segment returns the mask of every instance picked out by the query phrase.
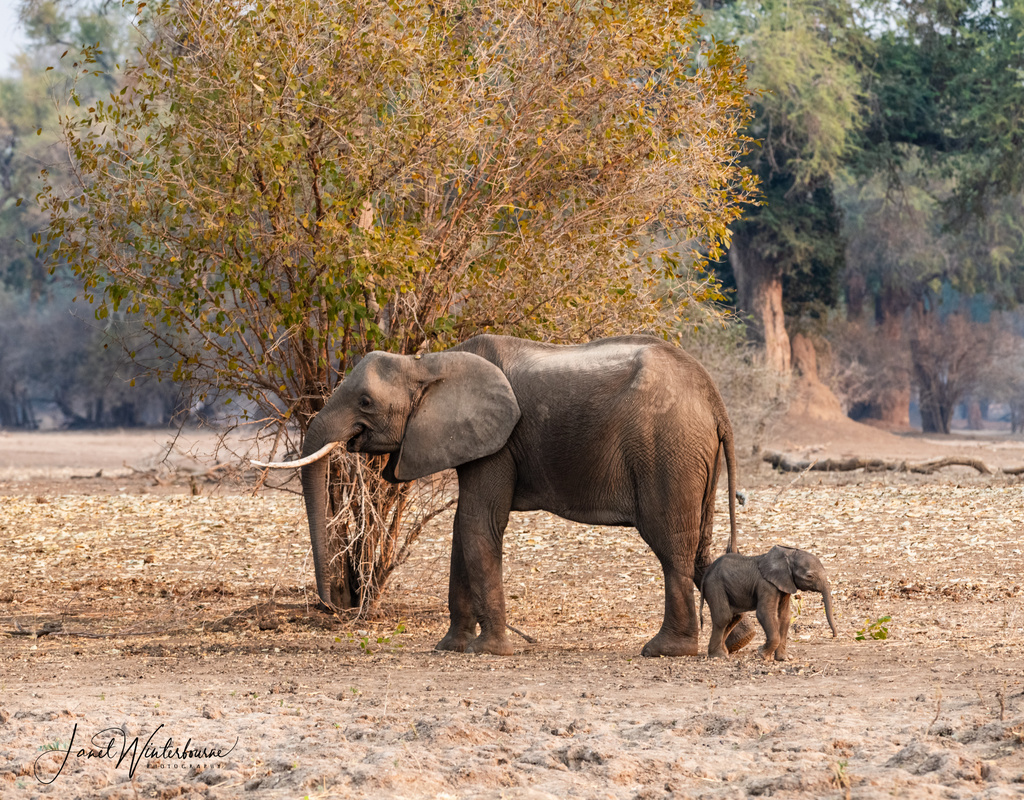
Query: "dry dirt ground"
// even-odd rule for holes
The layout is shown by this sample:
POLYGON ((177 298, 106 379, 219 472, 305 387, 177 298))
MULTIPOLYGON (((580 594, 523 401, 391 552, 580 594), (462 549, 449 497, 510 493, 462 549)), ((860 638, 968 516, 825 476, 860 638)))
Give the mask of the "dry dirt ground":
MULTIPOLYGON (((699 658, 644 660, 637 654, 661 622, 662 582, 656 561, 632 530, 574 525, 540 513, 514 515, 506 537, 506 589, 511 623, 538 638, 507 658, 436 653, 431 648, 444 632, 450 516, 435 521, 398 575, 377 619, 332 618, 310 611, 312 572, 300 496, 279 492, 248 496, 240 484, 188 480, 203 462, 186 458, 192 442, 180 442, 175 471, 157 465, 162 432, 0 436, 0 798, 299 797, 489 798, 1020 797, 1024 792, 1024 511, 1021 479, 954 468, 926 477, 887 473, 777 475, 751 457, 740 472, 750 499, 739 515, 742 550, 753 554, 781 542, 819 554, 833 578, 839 637, 830 638, 818 595, 804 595, 796 604, 789 663, 762 663, 753 644, 726 662, 699 658)), ((1024 465, 1024 441, 891 436, 858 428, 818 429, 808 424, 775 431, 774 445, 800 456, 970 453, 997 466, 1024 465)), ((722 493, 716 531, 720 550, 727 530, 722 493)), ((212 438, 192 434, 200 450, 212 438)))

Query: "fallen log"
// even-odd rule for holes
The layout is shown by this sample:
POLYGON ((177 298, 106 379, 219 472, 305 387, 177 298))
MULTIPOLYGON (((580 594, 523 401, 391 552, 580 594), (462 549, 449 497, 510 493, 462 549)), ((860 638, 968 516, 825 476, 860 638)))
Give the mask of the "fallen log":
POLYGON ((930 474, 939 469, 949 466, 964 466, 973 468, 981 474, 990 475, 994 472, 980 460, 971 458, 954 456, 941 458, 919 463, 906 463, 906 470, 910 472, 930 474))
MULTIPOLYGON (((940 458, 922 462, 896 461, 887 461, 882 459, 854 457, 843 459, 798 460, 782 453, 768 451, 764 453, 763 460, 783 472, 825 471, 850 471, 861 469, 868 471, 890 471, 929 474, 948 466, 963 466, 970 467, 985 475, 992 475, 992 470, 979 459, 953 456, 940 458)), ((1002 470, 1007 474, 1024 474, 1024 467, 1012 470, 1002 470)))

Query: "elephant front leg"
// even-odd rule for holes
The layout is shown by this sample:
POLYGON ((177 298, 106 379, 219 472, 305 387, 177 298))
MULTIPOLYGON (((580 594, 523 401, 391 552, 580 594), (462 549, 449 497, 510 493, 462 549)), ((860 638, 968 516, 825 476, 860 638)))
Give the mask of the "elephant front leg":
POLYGON ((440 651, 449 651, 464 652, 469 644, 477 635, 477 620, 473 610, 473 606, 457 514, 454 528, 450 564, 450 574, 448 600, 450 619, 449 631, 434 648, 440 651))
POLYGON ((506 611, 503 591, 502 568, 500 544, 496 547, 482 536, 466 536, 463 541, 467 563, 473 565, 470 584, 473 610, 480 627, 480 634, 466 645, 466 652, 511 655, 513 650, 506 632, 506 611))
POLYGON ((756 616, 764 631, 766 639, 765 643, 759 650, 760 656, 766 661, 772 659, 780 644, 778 619, 779 593, 762 591, 762 595, 758 599, 758 604, 756 616))
POLYGON ((506 632, 506 613, 503 589, 502 562, 502 541, 511 506, 515 474, 511 456, 500 450, 497 454, 459 467, 459 502, 456 514, 453 542, 453 572, 449 592, 451 627, 448 634, 438 647, 447 641, 462 646, 465 652, 511 655, 513 650, 506 632), (481 626, 479 635, 471 639, 477 623, 481 626), (461 555, 461 564, 456 559, 456 547, 461 555))

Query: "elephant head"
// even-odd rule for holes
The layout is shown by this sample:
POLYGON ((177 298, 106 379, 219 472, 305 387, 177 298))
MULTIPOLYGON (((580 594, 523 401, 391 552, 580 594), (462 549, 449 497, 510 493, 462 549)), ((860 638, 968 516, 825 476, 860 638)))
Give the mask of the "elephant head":
POLYGON ((370 353, 349 373, 310 424, 305 437, 301 460, 271 464, 252 462, 258 466, 302 467, 302 480, 319 597, 326 606, 332 607, 327 577, 326 524, 325 520, 327 455, 335 446, 344 445, 350 451, 376 455, 391 454, 384 475, 394 482, 409 481, 495 453, 502 448, 519 419, 521 412, 510 384, 498 366, 472 353, 452 351, 418 356, 402 356, 379 352, 370 353))
POLYGON ((769 552, 758 558, 758 568, 762 577, 786 594, 794 594, 797 590, 818 592, 822 595, 826 616, 834 638, 838 634, 833 619, 830 585, 824 567, 816 556, 804 550, 775 545, 769 552))

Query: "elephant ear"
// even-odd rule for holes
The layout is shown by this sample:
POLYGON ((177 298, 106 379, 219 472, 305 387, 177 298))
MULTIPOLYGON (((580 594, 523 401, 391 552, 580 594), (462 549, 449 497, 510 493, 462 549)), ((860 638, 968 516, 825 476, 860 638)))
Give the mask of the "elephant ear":
POLYGON ((792 567, 789 556, 788 548, 773 546, 769 552, 758 559, 758 568, 763 578, 772 584, 780 591, 787 594, 793 594, 798 591, 792 576, 792 567))
POLYGON ((520 410, 512 388, 504 374, 497 366, 481 357, 467 352, 445 352, 421 356, 424 381, 419 400, 407 423, 403 441, 395 463, 394 476, 398 481, 408 481, 490 455, 503 447, 520 417, 520 410))

